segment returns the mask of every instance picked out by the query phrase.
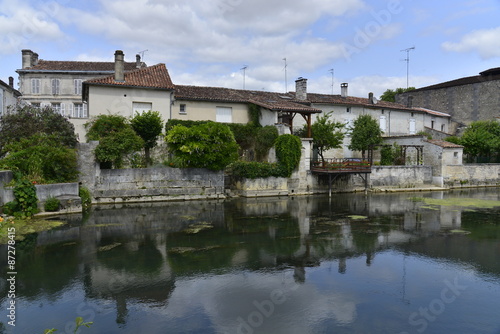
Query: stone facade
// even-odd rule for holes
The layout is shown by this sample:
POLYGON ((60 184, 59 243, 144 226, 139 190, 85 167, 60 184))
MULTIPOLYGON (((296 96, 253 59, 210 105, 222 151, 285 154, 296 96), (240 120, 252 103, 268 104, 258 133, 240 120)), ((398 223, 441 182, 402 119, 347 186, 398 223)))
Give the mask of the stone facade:
POLYGON ((467 125, 474 121, 485 120, 492 120, 500 116, 498 106, 500 102, 500 69, 492 69, 481 73, 479 76, 463 78, 431 86, 425 87, 412 91, 396 95, 396 102, 407 105, 410 99, 412 105, 437 110, 443 111, 451 115, 454 121, 459 122, 453 130, 462 125, 467 125))

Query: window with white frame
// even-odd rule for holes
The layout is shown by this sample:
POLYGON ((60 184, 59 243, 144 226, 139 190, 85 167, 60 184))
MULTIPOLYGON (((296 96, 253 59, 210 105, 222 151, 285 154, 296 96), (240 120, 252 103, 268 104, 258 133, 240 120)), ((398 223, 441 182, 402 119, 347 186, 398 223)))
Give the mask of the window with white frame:
POLYGON ((81 95, 82 93, 82 79, 74 79, 74 94, 77 95, 81 95))
POLYGON ((59 95, 60 93, 60 80, 58 79, 53 79, 51 80, 52 88, 52 94, 55 95, 59 95))
POLYGON ((412 117, 409 121, 409 132, 411 135, 416 134, 416 120, 413 118, 412 117))
POLYGON ((227 123, 232 123, 232 108, 230 107, 216 107, 216 122, 227 123))
POLYGON ((31 79, 31 93, 34 94, 40 94, 40 79, 31 79))
POLYGON ((187 114, 186 104, 180 104, 179 109, 179 113, 182 114, 187 114))
POLYGON ((142 102, 133 102, 133 114, 135 117, 136 113, 141 114, 148 111, 152 110, 152 103, 142 102))
POLYGON ((52 103, 51 106, 53 110, 57 113, 58 113, 63 116, 65 115, 65 105, 62 103, 52 103))
POLYGON ((82 103, 75 103, 70 105, 70 110, 72 107, 72 110, 70 112, 72 118, 88 118, 87 109, 87 105, 82 103))

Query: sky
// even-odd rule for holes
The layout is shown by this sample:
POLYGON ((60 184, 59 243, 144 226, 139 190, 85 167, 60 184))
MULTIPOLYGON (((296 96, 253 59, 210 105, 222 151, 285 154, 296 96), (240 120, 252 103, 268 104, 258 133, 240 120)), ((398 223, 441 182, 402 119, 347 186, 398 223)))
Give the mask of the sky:
POLYGON ((71 0, 0 0, 0 79, 8 83, 8 76, 13 76, 17 87, 17 69, 21 69, 21 49, 32 49, 44 60, 113 61, 115 50, 123 50, 126 61, 134 62, 139 52, 148 66, 165 62, 174 84, 209 86, 282 92, 295 90, 295 80, 299 77, 308 78, 308 92, 340 94, 340 83, 348 83, 350 96, 367 97, 370 91, 379 96, 387 89, 410 86, 421 87, 463 77, 476 75, 483 70, 500 66, 500 0, 286 0, 87 0, 83 1, 71 0))

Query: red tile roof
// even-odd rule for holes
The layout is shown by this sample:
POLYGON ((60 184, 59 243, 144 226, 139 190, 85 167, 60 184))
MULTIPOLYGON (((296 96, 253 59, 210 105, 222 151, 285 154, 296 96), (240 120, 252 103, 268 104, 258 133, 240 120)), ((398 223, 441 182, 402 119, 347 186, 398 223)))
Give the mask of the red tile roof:
POLYGON ((229 102, 252 103, 271 110, 276 111, 307 113, 320 113, 322 110, 311 107, 309 102, 301 103, 293 99, 293 95, 281 93, 258 91, 242 90, 218 87, 209 87, 193 86, 175 85, 175 98, 178 100, 189 100, 212 101, 229 102))
MULTIPOLYGON (((114 72, 114 62, 100 62, 78 61, 49 61, 40 59, 37 65, 24 69, 20 69, 17 71, 61 71, 68 72, 66 71, 79 72, 86 72, 90 71, 95 72, 114 72)), ((136 62, 125 62, 124 65, 125 71, 129 71, 137 69, 136 62)))
POLYGON ((463 148, 463 146, 449 142, 441 140, 426 140, 430 143, 444 148, 463 148))
POLYGON ((313 93, 307 93, 307 100, 312 103, 319 104, 334 104, 345 105, 360 106, 376 108, 384 109, 388 109, 407 110, 416 111, 416 108, 409 108, 402 104, 397 103, 378 100, 376 104, 371 103, 368 98, 363 98, 350 96, 344 97, 340 95, 319 94, 313 93))
POLYGON ((125 72, 124 77, 125 81, 119 82, 114 80, 114 75, 88 80, 84 82, 84 85, 98 85, 113 86, 136 87, 158 89, 173 90, 174 86, 171 79, 165 64, 161 63, 156 65, 135 70, 129 72, 125 72))

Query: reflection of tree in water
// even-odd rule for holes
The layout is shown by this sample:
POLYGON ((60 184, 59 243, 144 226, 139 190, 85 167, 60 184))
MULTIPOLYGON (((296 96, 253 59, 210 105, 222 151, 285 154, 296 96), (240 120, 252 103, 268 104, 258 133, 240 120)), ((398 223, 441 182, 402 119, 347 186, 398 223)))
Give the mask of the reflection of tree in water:
POLYGON ((150 236, 146 235, 144 240, 138 242, 137 250, 131 250, 123 245, 120 245, 106 251, 99 251, 97 254, 97 260, 107 268, 121 271, 124 270, 131 273, 140 274, 154 274, 158 272, 162 266, 163 260, 162 254, 160 252, 156 247, 155 241, 151 240, 150 236))
POLYGON ((470 237, 477 240, 483 240, 487 239, 496 240, 500 240, 500 210, 486 209, 475 211, 466 211, 462 212, 462 227, 466 230, 471 232, 470 237))
POLYGON ((207 272, 219 269, 233 267, 232 261, 236 253, 242 253, 246 254, 245 266, 255 269, 259 269, 265 265, 263 257, 273 257, 278 262, 288 260, 300 247, 300 235, 297 221, 288 217, 273 216, 275 217, 239 217, 232 220, 231 231, 224 228, 213 228, 201 231, 195 234, 183 232, 169 234, 167 238, 167 247, 169 263, 176 274, 185 274, 193 272, 207 272))
MULTIPOLYGON (((63 290, 65 286, 69 286, 76 275, 78 274, 78 249, 76 243, 70 244, 54 244, 46 246, 40 246, 36 247, 37 234, 30 234, 22 241, 16 243, 16 267, 21 268, 17 275, 17 282, 18 286, 22 287, 22 295, 28 298, 35 298, 42 292, 48 295, 56 294, 63 290), (53 273, 48 275, 49 271, 53 273)), ((54 295, 54 300, 58 297, 54 295)))

